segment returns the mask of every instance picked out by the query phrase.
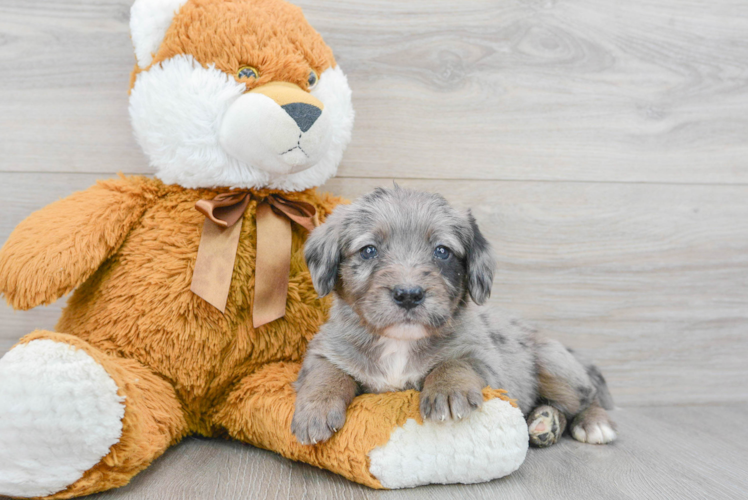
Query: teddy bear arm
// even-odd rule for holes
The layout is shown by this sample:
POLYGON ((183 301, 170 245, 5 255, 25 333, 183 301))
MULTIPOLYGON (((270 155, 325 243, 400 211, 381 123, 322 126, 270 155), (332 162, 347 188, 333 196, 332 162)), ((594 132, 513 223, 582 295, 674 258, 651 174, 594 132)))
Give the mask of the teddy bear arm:
POLYGON ((26 310, 42 304, 50 304, 82 283, 121 245, 129 231, 142 215, 148 204, 148 197, 128 180, 120 179, 115 181, 101 182, 90 188, 53 203, 32 214, 17 226, 0 251, 0 292, 13 308, 26 310))

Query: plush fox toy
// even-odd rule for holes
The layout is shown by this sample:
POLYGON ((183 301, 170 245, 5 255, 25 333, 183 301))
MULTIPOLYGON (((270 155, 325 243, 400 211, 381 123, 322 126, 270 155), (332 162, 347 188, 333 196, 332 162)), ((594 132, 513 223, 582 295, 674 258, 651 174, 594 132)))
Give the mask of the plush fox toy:
POLYGON ((306 233, 326 217, 340 200, 313 191, 335 173, 351 134, 353 119, 350 88, 329 47, 308 24, 299 9, 279 0, 137 0, 131 10, 131 28, 137 63, 131 80, 130 113, 135 134, 156 172, 156 178, 128 177, 105 181, 41 209, 19 225, 0 251, 0 291, 14 308, 27 310, 73 291, 55 331, 30 332, 0 360, 0 496, 70 498, 124 485, 169 447, 188 435, 227 436, 334 471, 373 488, 395 488, 435 482, 477 482, 508 474, 521 465, 527 448, 527 429, 521 414, 501 391, 486 390, 483 410, 454 425, 421 422, 416 392, 359 396, 349 409, 345 427, 328 442, 310 447, 297 443, 290 430, 295 394, 292 386, 307 344, 327 315, 328 302, 317 297, 302 256, 306 233))

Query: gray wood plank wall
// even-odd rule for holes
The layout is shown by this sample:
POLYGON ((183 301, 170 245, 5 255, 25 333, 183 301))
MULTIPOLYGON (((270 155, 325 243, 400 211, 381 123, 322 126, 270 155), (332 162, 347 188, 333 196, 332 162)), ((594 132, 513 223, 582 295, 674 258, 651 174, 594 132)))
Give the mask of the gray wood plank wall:
MULTIPOLYGON (((748 182, 748 3, 739 1, 597 0, 411 0, 297 0, 334 50, 352 85, 357 116, 354 138, 337 176, 325 188, 351 198, 396 179, 403 185, 441 192, 460 207, 471 207, 498 253, 500 265, 492 302, 527 318, 600 363, 620 406, 748 401, 748 182)), ((116 173, 152 173, 131 135, 127 111, 127 86, 134 61, 128 35, 129 0, 0 0, 0 199, 4 200, 0 224, 0 244, 31 211, 116 173)), ((8 349, 18 337, 38 327, 52 328, 59 313, 60 304, 23 313, 0 307, 0 353, 8 349)))

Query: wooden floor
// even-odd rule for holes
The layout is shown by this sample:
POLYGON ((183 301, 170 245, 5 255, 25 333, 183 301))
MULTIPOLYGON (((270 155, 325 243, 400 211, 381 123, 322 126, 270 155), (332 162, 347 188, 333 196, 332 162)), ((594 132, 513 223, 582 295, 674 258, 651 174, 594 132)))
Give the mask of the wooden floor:
MULTIPOLYGON (((621 441, 612 447, 584 446, 569 440, 551 450, 533 451, 516 475, 486 485, 421 488, 407 492, 373 493, 333 475, 240 444, 189 439, 124 488, 102 498, 354 498, 358 497, 657 498, 746 498, 748 490, 748 440, 741 421, 748 404, 748 35, 748 4, 743 0, 319 0, 298 0, 311 22, 324 36, 350 80, 357 114, 353 139, 338 174, 323 188, 352 198, 378 185, 399 184, 444 193, 455 205, 472 208, 500 261, 491 303, 515 312, 600 364, 619 406, 621 441)), ((129 0, 0 0, 0 244, 31 211, 119 172, 153 173, 132 137, 127 110, 127 87, 134 60, 128 34, 129 0)), ((20 314, 0 305, 0 354, 33 328, 53 328, 64 302, 20 314)))
POLYGON ((473 485, 436 485, 408 490, 381 492, 352 483, 336 475, 305 464, 288 461, 272 453, 235 442, 221 442, 191 438, 170 451, 129 485, 117 491, 91 496, 91 500, 256 499, 379 499, 383 500, 510 499, 709 499, 745 499, 748 491, 748 426, 723 424, 741 421, 748 410, 746 403, 733 405, 650 407, 626 408, 613 412, 622 436, 620 441, 610 446, 585 445, 567 437, 556 446, 546 449, 531 449, 523 466, 513 475, 488 483, 473 485))

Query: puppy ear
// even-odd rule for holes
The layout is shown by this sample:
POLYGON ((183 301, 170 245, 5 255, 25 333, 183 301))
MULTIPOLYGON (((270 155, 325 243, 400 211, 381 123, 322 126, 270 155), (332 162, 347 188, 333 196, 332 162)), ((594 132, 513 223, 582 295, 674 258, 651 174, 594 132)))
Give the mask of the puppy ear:
POLYGON ((320 297, 324 297, 333 291, 338 278, 338 270, 340 262, 340 229, 344 206, 339 206, 327 219, 323 224, 313 230, 305 243, 305 257, 312 279, 314 287, 320 297))
POLYGON ((467 217, 471 231, 471 240, 467 247, 467 260, 468 288, 471 298, 476 304, 481 305, 490 297, 495 267, 495 260, 489 243, 481 233, 471 212, 468 210, 467 217))

